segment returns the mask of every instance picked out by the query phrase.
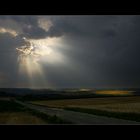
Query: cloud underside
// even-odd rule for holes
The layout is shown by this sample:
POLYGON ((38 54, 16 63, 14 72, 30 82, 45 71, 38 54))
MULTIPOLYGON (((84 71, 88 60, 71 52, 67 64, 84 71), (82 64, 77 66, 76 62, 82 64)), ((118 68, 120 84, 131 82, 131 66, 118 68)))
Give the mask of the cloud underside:
MULTIPOLYGON (((15 48, 22 46, 26 44, 25 40, 22 38, 32 39, 36 40, 48 38, 59 38, 63 37, 63 42, 62 46, 67 46, 60 49, 61 53, 65 55, 69 59, 70 63, 67 64, 70 66, 56 65, 50 65, 50 64, 43 66, 44 74, 48 81, 57 87, 140 87, 140 67, 139 63, 140 57, 139 53, 140 51, 140 42, 139 38, 140 34, 140 16, 109 16, 104 16, 0 16, 0 77, 0 81, 1 87, 15 87, 21 85, 29 86, 27 83, 28 79, 25 75, 21 76, 18 75, 18 66, 17 59, 18 55, 15 48), (77 67, 80 65, 82 67, 77 67), (5 78, 5 80, 1 80, 5 78)), ((38 81, 36 86, 41 87, 40 81, 38 81)))

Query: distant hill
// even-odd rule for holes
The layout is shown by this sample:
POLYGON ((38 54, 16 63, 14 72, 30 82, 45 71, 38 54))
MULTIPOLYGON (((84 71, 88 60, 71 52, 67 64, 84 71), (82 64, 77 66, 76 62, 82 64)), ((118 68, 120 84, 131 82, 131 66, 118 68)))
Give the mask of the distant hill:
MULTIPOLYGON (((68 99, 81 98, 85 98, 102 97, 120 96, 128 96, 127 94, 121 95, 116 95, 118 94, 113 95, 109 94, 97 94, 99 93, 103 93, 98 91, 106 91, 107 89, 36 89, 20 88, 0 88, 0 97, 15 97, 20 99, 29 100, 34 100, 39 99, 37 100, 54 99, 68 99)), ((131 95, 138 96, 140 95, 140 89, 136 88, 138 89, 130 88, 132 89, 122 89, 125 91, 133 91, 131 95)), ((117 91, 119 89, 109 89, 107 90, 115 90, 117 91)))

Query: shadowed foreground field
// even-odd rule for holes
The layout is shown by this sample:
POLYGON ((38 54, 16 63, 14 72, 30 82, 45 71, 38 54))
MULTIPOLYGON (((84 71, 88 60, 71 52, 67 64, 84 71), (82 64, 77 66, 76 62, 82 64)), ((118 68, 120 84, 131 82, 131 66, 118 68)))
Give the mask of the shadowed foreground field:
POLYGON ((0 100, 0 124, 63 124, 63 123, 65 124, 66 122, 59 118, 55 116, 50 116, 46 114, 41 113, 34 110, 29 109, 13 101, 9 100, 0 100))
POLYGON ((8 113, 4 112, 6 113, 0 113, 0 124, 47 124, 47 122, 39 118, 28 113, 18 112, 6 112, 8 113))

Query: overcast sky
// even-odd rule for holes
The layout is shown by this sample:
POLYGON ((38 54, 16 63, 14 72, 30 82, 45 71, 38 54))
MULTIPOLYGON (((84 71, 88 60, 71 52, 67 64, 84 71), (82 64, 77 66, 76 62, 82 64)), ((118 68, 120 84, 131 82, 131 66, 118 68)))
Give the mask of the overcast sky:
MULTIPOLYGON (((136 87, 140 87, 140 16, 117 16, 107 15, 101 16, 96 16, 0 16, 0 87, 27 87, 48 88, 52 87, 61 88, 80 88, 103 88, 136 87), (41 44, 45 44, 45 47, 51 49, 53 53, 42 57, 38 62, 43 74, 36 73, 32 78, 26 73, 19 73, 20 63, 18 60, 20 54, 17 52, 16 48, 28 45, 24 38, 28 40, 38 41, 41 40, 41 44), (46 44, 42 41, 46 40, 46 44)), ((31 73, 34 67, 32 64, 30 69, 31 73)))

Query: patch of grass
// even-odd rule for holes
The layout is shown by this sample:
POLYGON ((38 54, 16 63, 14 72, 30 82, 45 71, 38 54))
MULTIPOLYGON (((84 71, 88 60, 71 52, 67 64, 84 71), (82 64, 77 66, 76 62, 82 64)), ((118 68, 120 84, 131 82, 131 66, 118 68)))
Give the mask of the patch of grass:
POLYGON ((31 114, 26 112, 2 112, 4 113, 0 113, 0 124, 48 124, 48 122, 43 120, 44 119, 42 119, 31 114))
POLYGON ((73 111, 86 113, 96 115, 110 117, 121 119, 130 120, 140 122, 140 114, 136 113, 130 113, 116 112, 112 112, 101 110, 93 109, 81 108, 71 107, 67 107, 63 109, 68 110, 69 110, 73 111))

